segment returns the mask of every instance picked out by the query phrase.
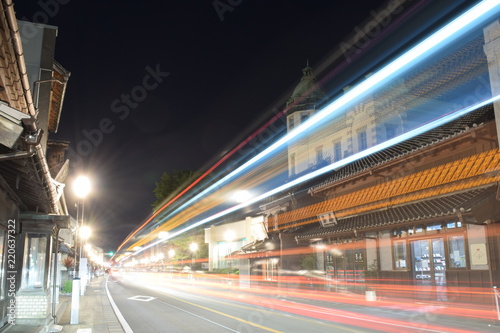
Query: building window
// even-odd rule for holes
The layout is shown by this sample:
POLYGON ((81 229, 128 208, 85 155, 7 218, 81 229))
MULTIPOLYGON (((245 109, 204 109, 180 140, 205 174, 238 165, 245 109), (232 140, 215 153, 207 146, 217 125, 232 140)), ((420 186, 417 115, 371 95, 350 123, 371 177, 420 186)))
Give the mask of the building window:
POLYGON ((341 144, 340 142, 336 142, 335 144, 334 142, 334 160, 336 161, 340 161, 342 158, 342 151, 341 144))
POLYGON ((386 136, 387 140, 394 138, 396 135, 396 126, 392 124, 387 124, 385 125, 386 129, 386 136))
POLYGON ((440 230, 442 229, 442 225, 441 223, 438 223, 434 224, 430 224, 426 226, 426 230, 429 231, 433 231, 440 230))
POLYGON ((407 254, 406 241, 396 241, 393 243, 394 257, 394 263, 395 269, 406 269, 407 267, 407 254))
POLYGON ((466 268, 465 249, 465 243, 464 236, 450 236, 448 239, 449 256, 450 264, 450 268, 466 268))
POLYGON ((294 127, 294 121, 293 114, 292 116, 288 118, 288 130, 292 130, 294 127))
POLYGON ((363 151, 363 150, 367 149, 367 136, 366 131, 363 131, 358 133, 358 145, 359 151, 363 151))
POLYGON ((459 222, 454 222, 454 221, 452 222, 447 222, 446 227, 448 228, 446 229, 460 228, 462 227, 462 223, 458 221, 459 222))
POLYGON ((27 233, 25 240, 24 255, 21 288, 28 289, 36 289, 44 287, 45 279, 47 248, 47 235, 43 234, 27 233))
POLYGON ((316 163, 319 163, 323 161, 323 159, 324 161, 323 150, 322 146, 316 148, 316 163))
POLYGON ((309 114, 307 113, 301 113, 301 123, 302 123, 308 120, 309 116, 309 114))

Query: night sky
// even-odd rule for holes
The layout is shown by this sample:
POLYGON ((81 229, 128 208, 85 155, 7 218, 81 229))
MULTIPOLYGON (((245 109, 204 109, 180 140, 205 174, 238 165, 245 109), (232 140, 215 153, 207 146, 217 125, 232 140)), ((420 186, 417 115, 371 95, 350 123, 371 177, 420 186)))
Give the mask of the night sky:
MULTIPOLYGON (((52 134, 48 138, 71 141, 72 174, 85 173, 93 179, 93 191, 85 203, 85 220, 94 230, 91 242, 108 250, 114 250, 152 211, 155 183, 163 173, 182 169, 199 170, 210 165, 219 153, 236 143, 236 139, 245 133, 250 134, 259 121, 273 114, 273 108, 280 109, 299 80, 308 59, 313 68, 318 67, 327 55, 339 48, 339 42, 385 1, 365 0, 341 1, 307 0, 297 1, 246 0, 196 1, 129 1, 105 0, 93 1, 61 0, 19 1, 13 3, 18 19, 58 26, 56 60, 71 73, 67 89, 58 133, 52 134)), ((69 201, 73 200, 70 186, 66 192, 69 201)), ((70 211, 76 217, 74 207, 70 202, 70 211)))

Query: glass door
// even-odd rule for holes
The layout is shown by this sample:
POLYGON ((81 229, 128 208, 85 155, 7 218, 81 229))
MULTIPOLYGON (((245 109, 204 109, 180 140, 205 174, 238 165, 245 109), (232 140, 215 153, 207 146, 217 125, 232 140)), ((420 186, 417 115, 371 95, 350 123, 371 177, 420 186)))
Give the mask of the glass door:
POLYGON ((411 246, 413 265, 413 276, 415 283, 421 285, 444 286, 446 283, 446 276, 445 274, 446 266, 444 240, 443 238, 435 238, 433 239, 419 240, 411 242, 411 246))

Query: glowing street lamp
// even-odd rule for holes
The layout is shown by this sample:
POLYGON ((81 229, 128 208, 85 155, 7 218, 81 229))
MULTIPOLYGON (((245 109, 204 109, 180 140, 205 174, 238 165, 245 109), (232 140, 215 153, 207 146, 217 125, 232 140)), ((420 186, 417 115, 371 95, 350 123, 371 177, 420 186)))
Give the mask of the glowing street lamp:
POLYGON ((225 232, 224 237, 227 243, 228 243, 227 247, 228 253, 228 274, 230 273, 232 262, 231 253, 232 243, 234 240, 236 236, 234 231, 233 230, 229 230, 225 232))
POLYGON ((89 178, 85 176, 81 176, 77 177, 73 185, 73 189, 76 196, 81 199, 85 199, 90 192, 91 188, 91 186, 89 178))
POLYGON ((82 240, 86 240, 89 239, 92 233, 92 232, 91 228, 87 226, 83 226, 80 231, 80 236, 82 240))
POLYGON ((169 236, 169 232, 164 231, 160 231, 162 232, 159 232, 158 237, 160 239, 165 239, 169 236))
POLYGON ((73 281, 73 286, 71 306, 70 324, 79 324, 79 320, 80 294, 84 295, 84 288, 85 283, 81 283, 80 278, 82 271, 82 249, 83 245, 81 231, 83 229, 83 219, 84 209, 83 200, 87 197, 91 190, 91 186, 89 178, 85 176, 78 176, 73 184, 74 194, 78 197, 77 206, 77 227, 80 231, 80 232, 76 234, 75 245, 75 253, 78 253, 76 247, 80 246, 79 253, 79 260, 80 266, 78 272, 78 278, 76 275, 76 259, 75 262, 73 281))
POLYGON ((251 195, 249 191, 245 190, 238 190, 233 194, 233 198, 236 202, 241 203, 248 201, 251 197, 251 195))
POLYGON ((191 243, 190 245, 190 249, 193 253, 197 251, 198 247, 199 246, 195 243, 191 243))
POLYGON ((198 249, 198 244, 197 244, 193 242, 193 243, 190 244, 190 249, 192 253, 192 261, 191 270, 193 271, 194 266, 194 262, 195 258, 194 257, 195 253, 198 249))

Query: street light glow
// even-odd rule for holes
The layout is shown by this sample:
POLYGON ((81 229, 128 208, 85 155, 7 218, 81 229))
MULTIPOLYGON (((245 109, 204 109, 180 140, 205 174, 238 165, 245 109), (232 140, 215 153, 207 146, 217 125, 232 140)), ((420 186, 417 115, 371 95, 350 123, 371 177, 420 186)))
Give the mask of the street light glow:
POLYGON ((90 193, 91 188, 91 184, 89 178, 85 176, 78 176, 74 182, 73 187, 73 189, 75 194, 78 198, 83 199, 90 193))
POLYGON ((193 252, 197 251, 198 247, 199 246, 195 243, 191 243, 190 246, 190 250, 193 252))
POLYGON ((83 239, 88 239, 91 235, 91 228, 87 226, 83 226, 80 231, 80 237, 83 239))
POLYGON ((160 233, 159 231, 158 238, 161 239, 166 239, 168 237, 169 233, 170 232, 162 231, 160 233))
POLYGON ((250 199, 251 196, 249 191, 245 190, 239 190, 235 192, 233 197, 236 202, 242 203, 250 199))

